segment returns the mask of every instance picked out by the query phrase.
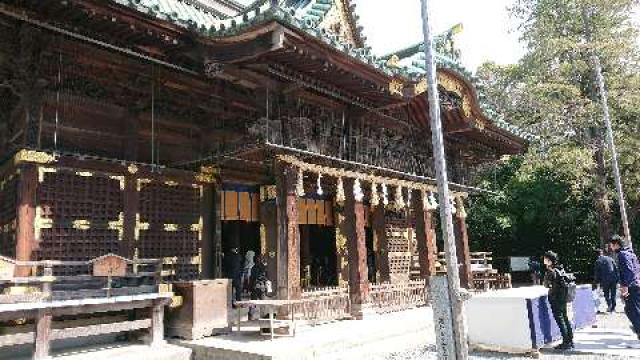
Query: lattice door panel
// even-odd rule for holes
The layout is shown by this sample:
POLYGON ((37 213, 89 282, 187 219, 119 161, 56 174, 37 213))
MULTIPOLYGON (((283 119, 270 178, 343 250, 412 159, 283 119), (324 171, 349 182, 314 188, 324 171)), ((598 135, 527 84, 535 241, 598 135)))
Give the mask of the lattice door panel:
POLYGON ((0 254, 8 257, 15 258, 16 254, 16 214, 17 202, 18 174, 15 174, 8 177, 0 183, 0 254))
MULTIPOLYGON (((34 253, 34 258, 39 260, 48 259, 70 261, 84 261, 110 253, 122 253, 122 231, 120 223, 124 206, 123 179, 107 174, 83 172, 66 169, 40 169, 37 196, 35 235, 38 245, 34 253)), ((72 269, 76 271, 82 271, 82 269, 72 269)))
POLYGON ((73 223, 82 220, 93 224, 106 226, 110 222, 118 219, 123 210, 123 193, 122 180, 107 174, 101 174, 62 169, 58 169, 54 172, 40 171, 40 183, 38 187, 38 204, 41 211, 39 215, 43 219, 52 221, 56 224, 65 223, 73 223))
POLYGON ((385 226, 388 251, 388 257, 390 272, 390 277, 392 282, 396 282, 405 281, 409 279, 415 245, 415 234, 409 216, 402 212, 385 212, 385 226))
POLYGON ((185 280, 190 280, 198 278, 201 270, 201 242, 202 223, 201 216, 201 190, 199 186, 187 184, 178 184, 171 182, 162 182, 158 181, 148 182, 142 181, 139 187, 139 205, 140 213, 138 226, 139 230, 139 238, 137 243, 138 257, 164 259, 163 276, 166 281, 185 280))

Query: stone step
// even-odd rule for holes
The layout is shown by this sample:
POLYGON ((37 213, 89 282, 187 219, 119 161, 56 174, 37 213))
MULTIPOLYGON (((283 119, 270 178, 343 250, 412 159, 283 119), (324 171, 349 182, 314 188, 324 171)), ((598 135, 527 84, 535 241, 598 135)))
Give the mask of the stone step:
MULTIPOLYGON (((94 346, 52 353, 51 360, 147 360, 190 360, 192 353, 191 349, 169 344, 160 345, 153 347, 140 344, 107 344, 98 346, 94 346)), ((13 360, 31 359, 30 355, 29 357, 17 357, 13 360)))

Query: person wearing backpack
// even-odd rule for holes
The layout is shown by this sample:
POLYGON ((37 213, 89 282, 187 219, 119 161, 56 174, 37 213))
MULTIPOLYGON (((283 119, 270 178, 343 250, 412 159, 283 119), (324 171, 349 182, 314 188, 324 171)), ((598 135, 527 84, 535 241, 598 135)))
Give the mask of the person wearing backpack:
POLYGON ((632 325, 634 331, 640 340, 640 262, 637 257, 632 248, 624 245, 622 239, 618 236, 614 236, 610 241, 610 245, 613 251, 617 252, 620 275, 620 292, 625 304, 625 312, 632 325))
POLYGON ((571 297, 575 295, 575 291, 572 296, 571 285, 572 281, 570 275, 565 272, 563 267, 559 262, 558 255, 552 251, 548 251, 543 255, 543 260, 546 270, 544 281, 545 287, 549 288, 548 298, 551 308, 553 316, 560 330, 563 339, 562 343, 555 347, 556 350, 569 350, 574 347, 573 340, 573 329, 568 317, 567 305, 571 297))

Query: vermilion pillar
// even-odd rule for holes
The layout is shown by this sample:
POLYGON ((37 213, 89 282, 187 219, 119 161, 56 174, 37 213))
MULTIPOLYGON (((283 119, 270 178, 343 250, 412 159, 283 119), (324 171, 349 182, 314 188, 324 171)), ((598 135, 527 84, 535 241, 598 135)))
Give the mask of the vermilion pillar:
POLYGON ((362 319, 363 315, 363 305, 368 302, 368 295, 369 289, 367 259, 364 206, 362 202, 358 201, 354 198, 354 180, 350 179, 344 179, 344 191, 346 196, 345 207, 345 212, 346 230, 349 266, 349 287, 351 302, 351 312, 353 317, 357 319, 362 319))
POLYGON ((277 295, 279 299, 297 299, 301 297, 300 280, 300 238, 298 220, 297 198, 295 190, 297 179, 297 169, 289 165, 276 161, 275 169, 277 197, 276 201, 277 215, 278 240, 277 245, 277 284, 278 288, 277 295))
POLYGON ((433 211, 425 209, 423 201, 423 193, 419 190, 413 190, 412 203, 415 218, 416 238, 417 243, 420 267, 420 274, 421 278, 427 279, 431 276, 435 275, 436 271, 435 265, 437 252, 436 247, 435 234, 433 230, 433 211))
POLYGON ((460 271, 460 279, 461 287, 469 289, 473 288, 473 277, 471 269, 471 264, 469 243, 466 219, 466 214, 461 198, 457 198, 457 209, 454 220, 455 222, 456 238, 457 254, 460 271))
POLYGON ((380 204, 373 209, 372 219, 372 223, 376 261, 376 266, 378 273, 376 277, 378 283, 389 282, 390 280, 390 273, 388 251, 388 245, 386 236, 385 219, 385 210, 384 205, 380 204))
MULTIPOLYGON (((36 194, 38 182, 38 169, 36 164, 24 164, 19 166, 20 173, 17 194, 18 198, 16 239, 16 260, 21 261, 32 261, 32 251, 36 248, 38 239, 35 238, 36 214, 36 194)), ((30 268, 20 267, 16 269, 15 276, 29 276, 30 268)))

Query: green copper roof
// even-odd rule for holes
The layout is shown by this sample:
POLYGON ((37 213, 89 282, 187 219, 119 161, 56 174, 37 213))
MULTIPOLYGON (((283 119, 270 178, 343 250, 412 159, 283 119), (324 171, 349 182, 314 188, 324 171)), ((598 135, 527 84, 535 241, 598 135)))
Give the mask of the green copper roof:
POLYGON ((225 15, 212 7, 195 0, 111 0, 117 3, 131 8, 145 14, 186 27, 206 26, 210 26, 220 19, 225 17, 225 15))
MULTIPOLYGON (((424 77, 425 65, 423 45, 417 44, 380 57, 373 54, 370 47, 356 48, 341 41, 337 35, 328 33, 318 26, 334 4, 334 0, 280 0, 274 6, 271 0, 224 0, 228 1, 242 1, 240 5, 247 6, 238 15, 231 17, 226 16, 200 0, 111 0, 120 4, 157 18, 183 26, 210 37, 224 37, 239 34, 250 27, 270 21, 276 21, 293 26, 356 59, 373 67, 390 76, 399 76, 416 82, 424 77), (389 67, 386 61, 395 53, 402 60, 399 67, 389 67)), ((485 116, 491 120, 496 126, 524 139, 531 140, 533 136, 510 124, 496 111, 487 104, 475 77, 459 61, 459 53, 450 45, 451 38, 448 32, 435 37, 437 66, 456 72, 473 84, 477 90, 479 105, 485 116)))

